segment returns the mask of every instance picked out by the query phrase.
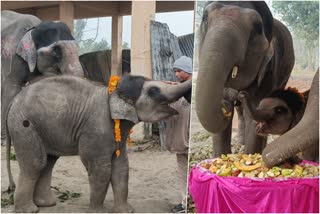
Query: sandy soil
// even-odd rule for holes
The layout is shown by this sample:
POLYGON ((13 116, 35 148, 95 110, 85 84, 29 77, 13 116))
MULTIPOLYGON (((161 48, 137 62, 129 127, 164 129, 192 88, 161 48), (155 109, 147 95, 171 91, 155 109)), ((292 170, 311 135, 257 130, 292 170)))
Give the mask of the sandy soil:
MULTIPOLYGON (((179 203, 182 188, 177 177, 176 156, 166 151, 161 151, 158 143, 151 143, 143 145, 130 147, 128 153, 130 169, 129 174, 129 194, 128 201, 134 208, 136 212, 154 212, 158 213, 163 212, 170 212, 171 207, 175 204, 179 203)), ((86 212, 89 204, 89 186, 86 172, 78 156, 62 157, 56 163, 53 174, 52 186, 56 187, 63 192, 69 191, 72 193, 80 193, 80 198, 74 198, 61 202, 58 200, 57 205, 52 207, 40 208, 40 212, 50 213, 65 212, 72 212, 77 213, 82 212, 86 212)), ((5 146, 1 146, 1 190, 4 191, 8 188, 8 181, 6 169, 5 152, 5 146)), ((106 211, 111 210, 113 203, 113 198, 112 189, 110 185, 105 202, 106 211)), ((11 161, 12 165, 12 171, 16 182, 19 169, 16 161, 11 161)), ((2 213, 13 212, 13 205, 0 208, 2 213)), ((8 198, 8 193, 2 193, 2 198, 8 198)), ((57 196, 62 195, 58 191, 53 190, 57 196)))

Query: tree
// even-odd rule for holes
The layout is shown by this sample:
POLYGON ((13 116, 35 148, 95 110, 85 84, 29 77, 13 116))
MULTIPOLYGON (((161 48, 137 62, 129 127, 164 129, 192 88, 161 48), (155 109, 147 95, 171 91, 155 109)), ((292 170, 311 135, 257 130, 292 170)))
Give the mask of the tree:
POLYGON ((77 20, 75 23, 74 32, 74 36, 79 45, 79 54, 81 55, 88 52, 92 52, 102 50, 110 49, 110 45, 108 43, 105 39, 99 40, 101 41, 96 41, 97 37, 99 33, 99 17, 97 20, 97 27, 93 30, 96 30, 95 36, 94 38, 86 39, 83 38, 86 26, 87 26, 87 20, 77 20))
POLYGON ((124 49, 130 49, 129 44, 128 42, 124 41, 122 47, 124 49))
POLYGON ((305 43, 306 50, 307 54, 307 65, 306 69, 310 69, 314 70, 317 65, 316 60, 316 55, 318 55, 314 53, 318 50, 319 26, 319 1, 274 1, 272 5, 276 13, 280 15, 282 21, 288 24, 289 29, 293 32, 294 36, 305 43))

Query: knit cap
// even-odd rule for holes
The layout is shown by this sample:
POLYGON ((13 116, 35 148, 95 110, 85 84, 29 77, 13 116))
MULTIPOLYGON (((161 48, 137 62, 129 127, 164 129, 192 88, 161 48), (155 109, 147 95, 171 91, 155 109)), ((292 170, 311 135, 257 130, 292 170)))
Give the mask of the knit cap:
POLYGON ((192 59, 186 56, 183 56, 181 57, 175 61, 173 66, 173 70, 179 69, 187 73, 192 74, 192 59))

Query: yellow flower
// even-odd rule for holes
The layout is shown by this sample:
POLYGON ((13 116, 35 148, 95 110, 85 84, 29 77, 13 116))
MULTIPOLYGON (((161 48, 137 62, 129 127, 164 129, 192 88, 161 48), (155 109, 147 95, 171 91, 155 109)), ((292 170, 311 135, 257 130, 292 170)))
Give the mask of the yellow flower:
POLYGON ((115 90, 119 80, 120 80, 120 77, 115 75, 113 76, 111 76, 109 80, 109 84, 108 89, 109 94, 110 94, 115 90))

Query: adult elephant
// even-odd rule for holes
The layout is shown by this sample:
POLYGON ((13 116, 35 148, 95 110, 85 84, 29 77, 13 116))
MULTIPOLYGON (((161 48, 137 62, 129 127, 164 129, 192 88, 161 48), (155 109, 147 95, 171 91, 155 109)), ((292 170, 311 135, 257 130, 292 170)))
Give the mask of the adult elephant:
MULTIPOLYGON (((264 97, 274 90, 285 86, 287 82, 294 64, 294 54, 291 34, 283 24, 274 18, 265 2, 258 1, 248 2, 236 1, 238 2, 214 2, 209 4, 205 7, 200 28, 199 63, 199 71, 197 80, 196 95, 196 111, 200 122, 206 130, 213 133, 214 149, 214 155, 217 156, 224 153, 231 153, 231 147, 230 145, 234 102, 224 98, 223 92, 226 88, 230 88, 247 91, 253 99, 255 106, 264 97)), ((244 131, 245 153, 250 153, 261 152, 266 139, 265 137, 257 136, 255 132, 255 123, 244 113, 244 131)))
POLYGON ((266 166, 270 167, 275 165, 289 158, 300 152, 313 148, 314 150, 319 149, 319 71, 317 71, 312 83, 307 104, 304 115, 298 124, 293 128, 278 138, 274 141, 267 145, 262 154, 263 161, 265 162, 266 166))
MULTIPOLYGON (((78 56, 78 47, 68 27, 63 22, 50 22, 42 21, 36 17, 31 15, 20 14, 12 11, 1 11, 1 54, 2 58, 1 67, 1 100, 2 104, 1 109, 1 114, 5 116, 8 105, 16 94, 21 91, 21 87, 36 77, 45 75, 46 76, 61 74, 70 74, 79 76, 83 76, 83 71, 78 56)), ((3 139, 5 136, 5 129, 2 124, 1 128, 3 139)), ((1 122, 5 125, 5 117, 1 117, 1 122)))

